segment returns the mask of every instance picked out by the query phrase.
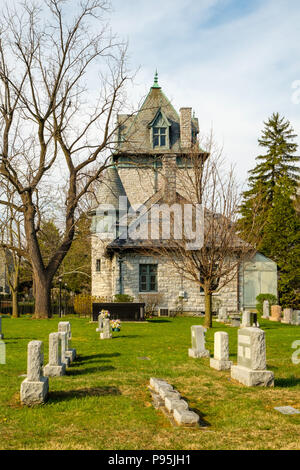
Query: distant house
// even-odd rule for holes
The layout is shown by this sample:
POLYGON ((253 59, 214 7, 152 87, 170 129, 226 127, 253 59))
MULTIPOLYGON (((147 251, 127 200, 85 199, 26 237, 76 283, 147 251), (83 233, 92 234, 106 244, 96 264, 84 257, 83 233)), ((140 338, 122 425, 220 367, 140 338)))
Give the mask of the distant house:
MULTIPOLYGON (((156 76, 153 86, 136 116, 118 115, 118 121, 120 125, 117 147, 111 158, 115 165, 108 169, 99 189, 98 198, 99 203, 106 204, 108 209, 99 215, 96 209, 93 213, 92 258, 92 294, 110 300, 117 294, 122 293, 132 295, 137 302, 140 295, 150 295, 161 294, 161 307, 175 309, 179 298, 184 291, 183 308, 185 312, 204 312, 204 294, 197 284, 187 280, 165 259, 147 255, 141 250, 142 242, 138 240, 121 240, 120 235, 121 228, 117 227, 114 239, 99 240, 97 226, 101 225, 101 233, 111 226, 112 215, 110 208, 118 209, 119 197, 128 197, 128 205, 144 205, 149 208, 153 204, 170 203, 173 199, 184 197, 184 188, 178 188, 176 177, 177 172, 188 171, 182 161, 188 157, 199 132, 198 119, 192 115, 192 108, 181 108, 178 114, 162 91, 156 76)), ((213 310, 222 304, 232 313, 244 308, 254 308, 256 296, 260 293, 272 293, 277 295, 277 269, 275 263, 258 253, 251 262, 241 264, 239 270, 233 280, 213 296, 213 310)), ((201 155, 205 158, 209 155, 201 155)))

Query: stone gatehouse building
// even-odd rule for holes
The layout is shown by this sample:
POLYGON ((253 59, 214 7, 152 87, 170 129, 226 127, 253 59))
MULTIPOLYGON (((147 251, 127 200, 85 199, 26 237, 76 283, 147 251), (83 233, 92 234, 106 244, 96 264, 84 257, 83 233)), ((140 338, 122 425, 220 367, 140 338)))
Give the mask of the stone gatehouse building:
MULTIPOLYGON (((154 204, 171 203, 178 198, 184 198, 187 188, 179 183, 185 179, 179 178, 180 173, 189 171, 186 161, 196 143, 199 130, 198 120, 192 113, 192 107, 182 107, 178 114, 159 86, 156 73, 154 83, 138 113, 134 116, 118 115, 119 134, 117 147, 111 157, 113 165, 106 172, 97 196, 98 203, 103 205, 101 211, 93 210, 92 237, 92 295, 101 297, 108 301, 112 301, 116 294, 128 294, 138 301, 143 297, 159 295, 160 307, 175 310, 180 305, 184 312, 204 312, 204 294, 199 285, 185 279, 166 258, 145 254, 142 249, 143 243, 139 240, 124 240, 121 235, 124 226, 118 209, 121 197, 126 207, 133 206, 136 210, 143 204, 148 210, 154 204), (112 235, 110 228, 115 215, 118 222, 112 235), (102 210, 105 204, 107 210, 102 210)), ((272 293, 277 295, 277 269, 275 263, 258 253, 252 261, 241 265, 233 280, 213 296, 213 310, 216 311, 221 305, 226 307, 228 311, 233 313, 245 308, 255 308, 255 297, 260 293, 272 293)), ((199 158, 209 159, 209 155, 199 151, 199 158)), ((135 219, 129 216, 125 224, 135 223, 135 219)))

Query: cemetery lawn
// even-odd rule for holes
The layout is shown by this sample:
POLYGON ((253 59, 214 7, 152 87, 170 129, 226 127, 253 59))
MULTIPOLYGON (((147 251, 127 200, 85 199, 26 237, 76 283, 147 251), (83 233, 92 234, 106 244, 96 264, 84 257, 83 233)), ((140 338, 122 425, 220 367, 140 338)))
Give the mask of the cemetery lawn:
MULTIPOLYGON (((45 365, 48 361, 48 334, 57 330, 58 319, 42 320, 31 320, 28 316, 18 319, 2 318, 2 329, 5 336, 7 364, 0 366, 0 449, 108 449, 112 450, 129 449, 175 449, 300 449, 300 415, 282 415, 273 407, 289 405, 300 410, 300 365, 292 364, 292 355, 296 350, 291 347, 293 342, 300 339, 300 327, 262 321, 261 326, 266 332, 268 369, 275 373, 275 388, 246 387, 232 381, 229 372, 219 372, 209 367, 209 358, 193 359, 188 357, 191 325, 203 323, 197 318, 155 319, 145 323, 123 323, 121 333, 113 333, 113 340, 101 340, 95 330, 97 325, 84 318, 66 317, 62 320, 71 320, 73 337, 72 346, 77 349, 78 359, 67 369, 67 375, 59 378, 50 378, 50 391, 48 403, 32 408, 21 407, 19 399, 20 385, 26 373, 27 345, 32 339, 43 340, 45 348, 45 365), (152 406, 150 393, 147 387, 151 376, 163 378, 173 385, 189 403, 189 407, 199 413, 205 426, 198 429, 174 427, 166 416, 152 406)), ((229 332, 231 359, 236 364, 237 329, 214 322, 214 328, 207 332, 207 347, 213 354, 213 334, 219 330, 229 332)))

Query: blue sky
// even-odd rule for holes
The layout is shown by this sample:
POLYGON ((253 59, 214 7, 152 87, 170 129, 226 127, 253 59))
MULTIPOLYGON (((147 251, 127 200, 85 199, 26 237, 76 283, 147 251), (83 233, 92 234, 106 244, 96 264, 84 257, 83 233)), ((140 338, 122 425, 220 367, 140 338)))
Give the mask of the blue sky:
POLYGON ((224 153, 227 159, 235 164, 240 181, 245 181, 248 170, 255 165, 255 157, 259 152, 257 141, 264 122, 273 112, 278 111, 290 120, 296 132, 300 135, 300 102, 294 98, 292 84, 300 78, 300 0, 161 0, 111 0, 114 11, 111 16, 113 30, 129 42, 130 65, 133 69, 140 67, 133 87, 129 92, 131 101, 136 104, 149 91, 156 67, 159 73, 159 82, 166 94, 178 110, 182 106, 192 106, 199 120, 201 131, 206 132, 213 128, 217 141, 224 146, 224 153))

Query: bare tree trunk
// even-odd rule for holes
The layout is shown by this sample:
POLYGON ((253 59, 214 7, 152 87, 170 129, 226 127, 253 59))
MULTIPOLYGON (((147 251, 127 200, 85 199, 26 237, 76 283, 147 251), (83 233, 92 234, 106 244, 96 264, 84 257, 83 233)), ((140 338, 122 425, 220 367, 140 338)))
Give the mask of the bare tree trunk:
POLYGON ((210 290, 206 288, 204 288, 205 306, 205 315, 204 326, 207 328, 211 328, 212 326, 212 294, 210 290))
POLYGON ((51 318, 51 295, 50 297, 51 289, 50 291, 51 285, 51 281, 47 275, 41 275, 34 272, 35 296, 35 311, 33 317, 37 319, 47 318, 51 318))
POLYGON ((18 308, 18 290, 12 290, 12 317, 14 318, 18 318, 20 316, 18 308))

